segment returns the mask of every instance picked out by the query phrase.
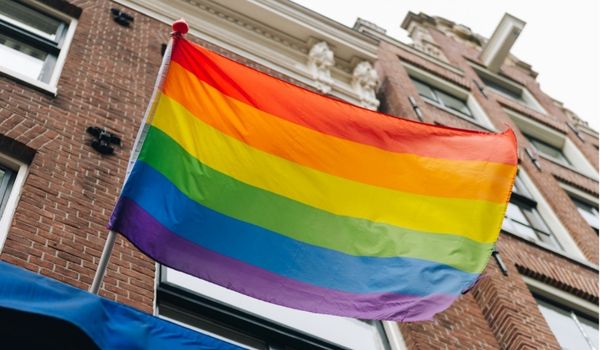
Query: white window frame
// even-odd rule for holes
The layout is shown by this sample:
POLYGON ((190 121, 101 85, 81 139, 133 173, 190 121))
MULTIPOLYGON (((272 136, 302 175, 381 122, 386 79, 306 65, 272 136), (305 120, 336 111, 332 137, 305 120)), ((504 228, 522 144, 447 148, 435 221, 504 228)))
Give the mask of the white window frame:
POLYGON ((421 81, 452 96, 465 102, 474 117, 472 118, 467 117, 458 112, 429 100, 424 98, 422 98, 425 102, 434 106, 462 119, 481 127, 489 131, 498 131, 487 116, 483 109, 469 91, 447 81, 421 69, 402 61, 403 65, 410 77, 421 81))
POLYGON ((521 114, 509 109, 503 109, 511 119, 523 133, 530 135, 555 147, 561 150, 564 156, 568 159, 571 164, 566 164, 555 159, 540 152, 537 152, 539 156, 554 163, 567 168, 587 177, 597 180, 599 179, 597 170, 583 155, 576 146, 566 135, 533 120, 521 114))
MULTIPOLYGON (((264 319, 290 329, 344 348, 372 348, 366 346, 368 335, 375 337, 374 329, 368 329, 374 327, 360 320, 344 317, 312 313, 280 306, 249 297, 236 292, 161 265, 161 283, 213 300, 226 306, 240 310, 250 315, 264 319), (349 340, 349 335, 355 337, 349 340), (357 342, 364 341, 362 345, 357 342)), ((405 350, 401 347, 403 342, 399 329, 391 335, 388 332, 394 329, 382 323, 383 329, 389 345, 392 350, 405 350)), ((163 317, 160 313, 160 302, 158 308, 158 317, 163 317)), ((386 339, 377 338, 383 343, 386 339)), ((374 350, 382 350, 383 349, 373 348, 374 350)))
POLYGON ((483 83, 487 88, 495 93, 499 94, 528 107, 547 116, 547 112, 527 88, 508 79, 497 74, 493 73, 474 65, 471 65, 480 78, 484 77, 485 79, 490 80, 506 89, 511 91, 521 96, 522 100, 518 100, 511 96, 483 83))
POLYGON ((519 237, 551 251, 575 260, 588 263, 587 259, 581 251, 572 237, 550 206, 524 169, 520 168, 518 176, 520 177, 528 192, 537 203, 536 209, 542 217, 545 222, 550 228, 555 238, 564 250, 557 249, 540 241, 533 240, 514 232, 504 231, 519 237))
POLYGON ((10 76, 26 84, 47 92, 55 96, 56 96, 58 92, 57 87, 59 79, 67 57, 67 55, 73 39, 78 21, 74 18, 67 15, 46 5, 30 0, 24 1, 24 3, 42 12, 59 19, 65 22, 68 26, 60 51, 48 82, 44 82, 37 79, 32 78, 3 66, 0 63, 0 73, 10 76))
POLYGON ((555 287, 549 285, 527 276, 521 276, 531 292, 563 306, 594 318, 599 319, 599 312, 598 305, 578 297, 555 287))
POLYGON ((569 197, 574 197, 578 199, 583 202, 586 202, 598 208, 600 204, 600 202, 597 196, 594 196, 588 193, 574 187, 563 182, 559 182, 559 186, 567 193, 569 197))
POLYGON ((4 154, 0 153, 0 162, 4 166, 16 172, 16 175, 11 188, 10 193, 3 212, 0 217, 0 252, 2 251, 5 242, 8 235, 14 214, 17 207, 24 183, 28 173, 29 168, 28 165, 4 154))

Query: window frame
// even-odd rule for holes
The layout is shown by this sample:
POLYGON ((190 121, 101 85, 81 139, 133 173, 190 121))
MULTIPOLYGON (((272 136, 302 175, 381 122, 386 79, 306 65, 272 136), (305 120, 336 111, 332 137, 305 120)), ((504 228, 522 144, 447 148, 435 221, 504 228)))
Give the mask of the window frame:
POLYGON ((508 205, 512 205, 516 206, 523 216, 525 222, 507 215, 509 211, 508 208, 502 224, 502 229, 513 234, 530 239, 527 235, 521 232, 517 229, 513 230, 512 223, 519 225, 525 226, 532 230, 537 238, 533 238, 538 243, 542 243, 556 249, 564 250, 558 239, 553 231, 537 208, 538 204, 529 191, 523 181, 519 174, 515 180, 515 182, 508 205), (536 216, 534 219, 532 216, 536 216))
MULTIPOLYGON (((348 345, 337 343, 336 336, 327 339, 318 334, 312 333, 310 329, 303 329, 301 324, 287 323, 295 318, 277 317, 280 312, 301 313, 305 312, 286 308, 271 304, 231 291, 189 275, 171 269, 163 265, 157 264, 157 279, 155 305, 155 315, 236 344, 236 340, 214 332, 217 329, 236 335, 238 340, 247 339, 263 342, 268 349, 280 349, 280 345, 298 346, 298 348, 337 349, 346 349, 348 345), (210 324, 209 328, 199 328, 172 317, 184 315, 177 310, 189 313, 187 314, 198 320, 197 324, 210 324), (268 306, 265 310, 256 308, 256 304, 246 309, 243 299, 251 300, 253 304, 258 303, 268 306), (202 284, 208 284, 208 292, 202 289, 202 284), (171 272, 175 273, 174 278, 167 278, 171 272), (219 293, 215 298, 215 290, 211 291, 214 287, 219 293), (178 282, 182 276, 186 279, 178 282)), ((381 342, 382 350, 404 350, 401 333, 397 331, 390 334, 391 327, 382 322, 375 322, 371 330, 376 332, 381 342)), ((310 322, 315 326, 332 326, 337 328, 337 334, 342 328, 345 332, 345 322, 373 322, 343 318, 341 328, 334 316, 314 314, 316 319, 310 322)), ((240 344, 244 346, 252 346, 246 343, 240 344)))
MULTIPOLYGON (((549 285, 527 276, 521 276, 528 287, 537 305, 537 300, 538 298, 547 303, 553 304, 563 309, 568 309, 577 314, 581 314, 585 317, 598 320, 599 318, 598 309, 598 305, 578 297, 555 287, 549 285)), ((548 324, 548 326, 552 332, 552 330, 548 324)))
POLYGON ((471 64, 471 66, 476 74, 480 79, 484 86, 496 93, 529 108, 545 115, 549 114, 546 111, 533 95, 526 87, 500 75, 493 73, 482 67, 471 64))
MULTIPOLYGON (((559 180, 559 185, 565 192, 569 197, 572 201, 574 197, 581 202, 585 203, 595 208, 596 212, 600 212, 598 209, 600 205, 600 201, 599 201, 597 196, 590 194, 572 186, 565 183, 559 180)), ((582 214, 582 219, 587 221, 582 214)), ((598 232, 598 228, 596 228, 596 232, 598 232)), ((594 228, 591 224, 590 227, 594 228)), ((575 203, 573 204, 577 207, 575 203)))
POLYGON ((442 78, 402 61, 401 62, 402 66, 404 67, 411 81, 417 80, 426 85, 434 88, 452 97, 462 101, 471 111, 472 117, 467 116, 462 113, 419 95, 424 102, 443 110, 461 119, 469 122, 485 130, 489 131, 496 132, 496 128, 470 91, 456 85, 442 78))
POLYGON ((0 153, 0 162, 4 168, 6 168, 12 171, 14 175, 11 181, 10 189, 5 193, 0 193, 2 198, 3 206, 2 211, 0 211, 0 252, 1 252, 8 234, 12 221, 22 190, 29 169, 28 165, 4 154, 0 153))
POLYGON ((522 114, 504 107, 504 111, 524 135, 529 135, 550 145, 562 150, 563 154, 571 164, 567 164, 556 159, 541 152, 537 152, 539 156, 555 164, 573 171, 581 175, 597 181, 599 177, 597 169, 589 162, 577 147, 565 134, 542 124, 522 114))
POLYGON ((62 30, 62 34, 58 41, 54 42, 28 29, 23 25, 19 25, 17 21, 12 21, 0 18, 0 28, 7 32, 7 36, 16 40, 22 41, 26 44, 40 49, 48 54, 47 60, 44 64, 44 68, 51 67, 51 69, 46 69, 42 76, 46 81, 39 79, 35 79, 4 66, 0 65, 0 74, 11 77, 23 83, 55 96, 57 95, 57 85, 67 57, 68 52, 73 40, 78 21, 77 19, 53 8, 35 1, 22 1, 24 5, 46 15, 57 19, 64 22, 65 26, 62 30))
POLYGON ((551 228, 552 233, 560 248, 551 245, 539 240, 534 240, 518 232, 506 229, 503 221, 502 231, 518 237, 555 253, 589 266, 590 264, 588 260, 582 252, 568 231, 554 212, 549 204, 541 193, 537 188, 525 170, 520 168, 518 172, 518 179, 515 180, 515 184, 520 183, 524 186, 527 192, 526 195, 518 194, 520 198, 528 198, 536 204, 536 209, 548 228, 551 228))

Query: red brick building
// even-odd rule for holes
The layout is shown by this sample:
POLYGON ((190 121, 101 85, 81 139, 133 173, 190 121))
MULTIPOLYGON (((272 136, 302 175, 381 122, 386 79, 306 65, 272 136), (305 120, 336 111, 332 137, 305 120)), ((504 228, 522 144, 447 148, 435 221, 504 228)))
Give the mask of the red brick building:
POLYGON ((156 264, 118 236, 100 295, 251 348, 460 349, 560 349, 559 343, 575 338, 574 348, 597 347, 598 311, 598 133, 561 104, 541 91, 531 66, 510 55, 510 33, 522 30, 523 22, 508 15, 489 40, 460 25, 441 18, 409 14, 403 23, 413 39, 412 46, 396 41, 372 23, 359 20, 353 30, 289 1, 262 0, 253 2, 171 1, 81 1, 43 0, 5 3, 0 12, 0 259, 86 290, 91 284, 107 233, 105 226, 121 186, 134 139, 150 96, 172 20, 185 15, 192 29, 187 37, 209 48, 281 78, 363 106, 397 116, 457 127, 490 131, 502 130, 507 123, 517 131, 520 147, 520 173, 497 250, 479 284, 432 322, 401 324, 369 322, 310 314, 256 302, 156 264), (366 88, 359 86, 360 67, 369 71, 374 65, 380 77, 366 88), (100 145, 94 130, 116 134, 121 142, 100 145), (332 52, 335 59, 330 62, 321 52, 332 52))

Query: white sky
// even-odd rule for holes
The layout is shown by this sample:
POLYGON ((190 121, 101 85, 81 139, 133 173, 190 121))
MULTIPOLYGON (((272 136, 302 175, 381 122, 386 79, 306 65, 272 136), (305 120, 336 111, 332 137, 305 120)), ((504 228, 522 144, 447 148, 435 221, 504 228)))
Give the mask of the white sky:
POLYGON ((533 69, 539 73, 538 80, 544 92, 563 103, 583 119, 588 121, 596 130, 600 130, 600 27, 598 23, 600 19, 600 6, 597 0, 558 0, 552 1, 520 0, 369 0, 292 0, 302 5, 346 25, 351 27, 358 16, 387 29, 387 34, 406 42, 407 34, 399 25, 409 11, 442 17, 467 26, 474 32, 489 38, 505 12, 509 13, 523 20, 527 23, 511 52, 520 59, 532 65, 533 69))

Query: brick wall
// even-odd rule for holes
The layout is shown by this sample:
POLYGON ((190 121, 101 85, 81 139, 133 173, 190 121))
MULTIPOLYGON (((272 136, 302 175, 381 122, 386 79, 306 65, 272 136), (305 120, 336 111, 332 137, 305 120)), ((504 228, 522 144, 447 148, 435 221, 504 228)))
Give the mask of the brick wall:
MULTIPOLYGON (((485 272, 478 284, 447 311, 437 316, 433 323, 404 324, 400 327, 410 349, 466 348, 479 349, 560 349, 522 277, 525 275, 594 303, 598 303, 598 270, 504 232, 497 245, 500 255, 508 269, 508 275, 503 275, 495 261, 491 259, 485 272)), ((594 145, 598 142, 587 137, 587 142, 582 142, 567 125, 568 117, 541 89, 529 72, 516 67, 503 67, 502 73, 525 85, 548 113, 542 114, 486 89, 487 97, 475 86, 474 79, 483 85, 469 63, 477 61, 478 51, 430 26, 429 31, 452 65, 462 71, 462 75, 444 68, 433 60, 426 60, 393 44, 381 42, 377 71, 385 77, 379 94, 385 97, 381 109, 389 114, 417 119, 408 101, 409 96, 414 97, 424 114, 424 122, 481 130, 478 125, 457 117, 426 102, 420 97, 401 62, 418 67, 470 91, 497 129, 502 130, 507 124, 515 129, 521 149, 527 142, 502 108, 509 108, 565 134, 594 166, 598 168, 598 153, 594 145)), ((573 170, 541 157, 542 171, 538 170, 527 156, 523 156, 520 163, 573 238, 587 259, 594 264, 598 264, 598 236, 579 214, 568 196, 558 184, 557 179, 577 187, 593 195, 598 196, 598 182, 573 170)))

